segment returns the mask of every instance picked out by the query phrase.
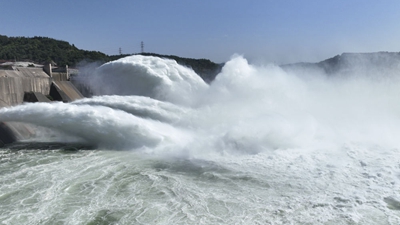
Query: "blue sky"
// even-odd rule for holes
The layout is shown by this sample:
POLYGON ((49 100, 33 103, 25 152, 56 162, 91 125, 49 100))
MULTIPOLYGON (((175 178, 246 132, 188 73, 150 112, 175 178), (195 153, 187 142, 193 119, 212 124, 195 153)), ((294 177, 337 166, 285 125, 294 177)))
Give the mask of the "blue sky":
POLYGON ((67 41, 80 49, 101 51, 107 54, 117 54, 120 47, 125 54, 140 52, 140 42, 144 42, 146 52, 175 55, 193 58, 207 58, 217 62, 227 61, 235 53, 241 54, 251 61, 260 62, 288 63, 301 61, 316 62, 346 52, 400 51, 400 1, 396 0, 369 1, 365 0, 333 0, 329 1, 315 0, 302 1, 298 0, 171 0, 69 0, 65 1, 53 0, 0 0, 0 34, 10 36, 44 36, 67 41))

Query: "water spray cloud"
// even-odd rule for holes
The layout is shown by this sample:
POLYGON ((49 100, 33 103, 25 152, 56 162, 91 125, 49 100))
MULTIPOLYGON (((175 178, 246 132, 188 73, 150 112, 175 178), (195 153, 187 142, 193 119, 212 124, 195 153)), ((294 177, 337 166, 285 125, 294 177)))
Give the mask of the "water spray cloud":
POLYGON ((296 148, 321 149, 355 142, 395 147, 400 144, 397 137, 400 133, 400 106, 397 102, 400 90, 400 82, 394 78, 392 82, 379 82, 361 74, 344 78, 339 76, 335 78, 314 70, 307 74, 307 69, 289 71, 273 65, 259 66, 251 65, 242 56, 235 56, 228 62, 215 80, 208 86, 190 69, 180 66, 173 61, 154 57, 133 56, 102 65, 93 76, 94 84, 102 86, 92 86, 97 94, 118 94, 113 96, 99 96, 66 104, 59 103, 53 104, 29 104, 0 110, 0 120, 28 122, 57 129, 82 137, 90 142, 124 149, 129 148, 173 146, 180 151, 202 152, 205 148, 214 151, 232 151, 252 154, 268 150, 296 148))

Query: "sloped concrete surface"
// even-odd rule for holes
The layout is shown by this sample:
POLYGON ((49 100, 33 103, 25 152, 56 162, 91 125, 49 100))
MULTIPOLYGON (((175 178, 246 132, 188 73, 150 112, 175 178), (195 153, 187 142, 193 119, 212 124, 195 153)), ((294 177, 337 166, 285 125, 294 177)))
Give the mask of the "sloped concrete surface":
POLYGON ((51 94, 55 100, 61 100, 59 101, 70 102, 79 99, 83 98, 83 96, 71 82, 67 81, 53 81, 51 89, 51 94), (60 97, 58 98, 60 99, 56 99, 54 91, 57 91, 60 97))
POLYGON ((37 92, 25 92, 24 97, 24 102, 50 102, 50 100, 45 96, 41 93, 37 92))

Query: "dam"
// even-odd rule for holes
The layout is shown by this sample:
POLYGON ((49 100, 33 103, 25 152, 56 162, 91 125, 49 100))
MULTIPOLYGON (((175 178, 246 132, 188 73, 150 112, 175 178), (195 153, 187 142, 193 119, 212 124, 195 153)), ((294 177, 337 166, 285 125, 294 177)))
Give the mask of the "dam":
MULTIPOLYGON (((0 108, 13 106, 21 104, 25 102, 48 102, 55 101, 70 102, 84 97, 70 81, 70 75, 68 67, 60 68, 56 67, 51 63, 46 63, 44 66, 31 63, 21 62, 10 62, 6 63, 0 64, 0 108)), ((11 122, 0 123, 0 147, 18 140, 26 139, 35 135, 35 129, 31 125, 11 122)))

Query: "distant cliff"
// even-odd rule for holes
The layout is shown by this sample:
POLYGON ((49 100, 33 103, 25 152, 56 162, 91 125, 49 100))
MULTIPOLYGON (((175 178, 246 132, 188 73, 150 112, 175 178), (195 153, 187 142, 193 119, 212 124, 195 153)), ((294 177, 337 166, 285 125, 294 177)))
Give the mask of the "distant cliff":
POLYGON ((316 63, 299 63, 282 65, 281 67, 286 70, 311 71, 323 72, 330 76, 344 76, 348 75, 373 76, 400 76, 400 53, 396 52, 377 52, 373 53, 344 53, 316 63))

